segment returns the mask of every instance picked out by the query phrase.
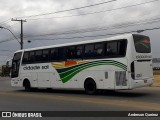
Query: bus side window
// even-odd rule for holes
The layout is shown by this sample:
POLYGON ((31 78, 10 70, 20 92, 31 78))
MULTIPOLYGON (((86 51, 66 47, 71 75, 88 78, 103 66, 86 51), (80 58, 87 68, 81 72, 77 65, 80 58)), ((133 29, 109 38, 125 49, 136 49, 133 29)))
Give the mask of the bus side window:
POLYGON ((42 57, 42 61, 44 61, 44 62, 49 60, 49 49, 45 49, 47 50, 43 50, 42 57))
POLYGON ((107 42, 106 47, 106 56, 109 57, 116 57, 117 55, 117 51, 118 53, 117 48, 117 41, 113 41, 111 42, 107 42))
POLYGON ((36 52, 33 51, 29 52, 29 61, 30 63, 34 63, 35 61, 35 53, 36 52))
POLYGON ((74 46, 70 46, 66 48, 66 55, 67 59, 74 59, 75 57, 75 47, 74 46))
POLYGON ((58 60, 65 60, 65 48, 58 48, 58 58, 57 56, 58 60))
POLYGON ((29 57, 29 52, 24 52, 22 63, 27 63, 29 60, 28 61, 29 57))
POLYGON ((75 56, 75 58, 78 59, 82 59, 83 55, 83 46, 81 44, 80 46, 76 46, 75 53, 76 51, 75 56))
POLYGON ((89 58, 94 57, 95 52, 94 49, 94 44, 87 44, 89 45, 85 45, 85 53, 84 54, 85 58, 89 58))
POLYGON ((95 43, 95 57, 103 57, 104 51, 104 44, 102 43, 95 43))
POLYGON ((35 52, 35 57, 36 55, 35 59, 35 62, 39 62, 42 61, 42 50, 39 50, 35 52))
POLYGON ((51 61, 54 60, 52 61, 57 60, 58 60, 58 48, 53 48, 52 50, 51 48, 50 57, 51 61))
POLYGON ((52 49, 51 50, 50 57, 51 61, 55 61, 64 60, 65 56, 65 53, 64 48, 54 48, 52 49))
POLYGON ((125 56, 126 55, 127 41, 128 40, 120 40, 122 41, 118 41, 118 55, 121 56, 125 56))

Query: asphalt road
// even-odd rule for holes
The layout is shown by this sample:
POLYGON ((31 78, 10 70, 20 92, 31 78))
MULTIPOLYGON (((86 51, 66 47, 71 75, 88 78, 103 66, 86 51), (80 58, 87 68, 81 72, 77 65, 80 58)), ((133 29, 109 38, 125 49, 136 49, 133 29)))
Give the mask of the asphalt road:
POLYGON ((23 87, 19 88, 20 87, 11 87, 10 84, 10 79, 8 78, 0 78, 0 111, 160 111, 160 87, 148 87, 140 88, 132 90, 110 91, 106 91, 102 93, 100 93, 96 95, 86 95, 83 91, 61 90, 35 90, 32 92, 25 92, 23 87))

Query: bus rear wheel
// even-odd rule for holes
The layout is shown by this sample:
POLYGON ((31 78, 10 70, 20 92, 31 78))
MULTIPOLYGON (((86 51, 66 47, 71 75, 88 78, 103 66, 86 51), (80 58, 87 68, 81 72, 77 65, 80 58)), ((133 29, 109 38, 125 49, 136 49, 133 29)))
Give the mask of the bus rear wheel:
POLYGON ((92 95, 96 93, 97 91, 96 84, 94 80, 92 79, 87 79, 85 82, 84 86, 85 90, 86 93, 90 95, 92 95))
POLYGON ((25 89, 25 91, 30 92, 31 90, 31 86, 29 80, 25 80, 23 85, 25 89))

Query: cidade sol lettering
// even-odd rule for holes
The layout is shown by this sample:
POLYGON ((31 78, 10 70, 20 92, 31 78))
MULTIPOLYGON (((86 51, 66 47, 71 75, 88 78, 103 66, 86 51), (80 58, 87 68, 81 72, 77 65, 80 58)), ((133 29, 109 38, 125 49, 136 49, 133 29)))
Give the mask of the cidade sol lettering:
POLYGON ((22 69, 24 70, 39 70, 40 68, 40 66, 27 66, 22 69))
POLYGON ((45 69, 49 69, 49 65, 44 66, 40 66, 42 67, 35 65, 37 66, 27 66, 23 67, 23 70, 36 70, 45 69))
POLYGON ((49 65, 45 65, 47 66, 42 66, 42 69, 49 69, 49 65))

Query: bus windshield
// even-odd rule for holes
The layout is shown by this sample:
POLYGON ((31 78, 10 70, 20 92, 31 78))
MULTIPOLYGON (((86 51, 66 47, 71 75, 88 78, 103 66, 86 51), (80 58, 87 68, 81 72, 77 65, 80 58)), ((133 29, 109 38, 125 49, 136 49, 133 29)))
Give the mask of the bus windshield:
POLYGON ((150 41, 149 37, 141 35, 133 35, 135 47, 137 53, 150 53, 151 52, 150 41))
POLYGON ((20 67, 21 54, 23 53, 19 52, 17 54, 16 52, 13 58, 12 64, 11 77, 12 78, 18 77, 19 71, 19 65, 20 67))

